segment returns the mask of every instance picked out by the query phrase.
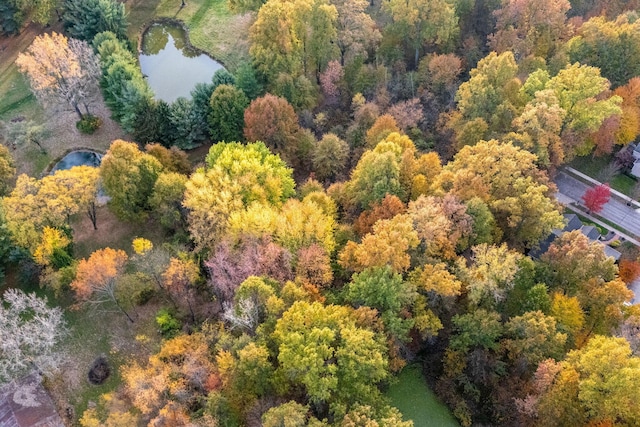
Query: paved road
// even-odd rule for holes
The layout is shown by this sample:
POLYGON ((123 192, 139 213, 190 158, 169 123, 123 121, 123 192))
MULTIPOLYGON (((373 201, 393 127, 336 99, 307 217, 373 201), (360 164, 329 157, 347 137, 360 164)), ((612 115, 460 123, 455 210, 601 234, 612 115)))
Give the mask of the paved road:
MULTIPOLYGON (((632 207, 627 206, 625 202, 613 198, 604 206, 602 211, 598 213, 599 216, 619 225, 636 237, 640 237, 640 212, 638 212, 632 207)), ((582 197, 586 191, 590 186, 563 172, 559 172, 554 180, 560 193, 582 204, 582 197)))

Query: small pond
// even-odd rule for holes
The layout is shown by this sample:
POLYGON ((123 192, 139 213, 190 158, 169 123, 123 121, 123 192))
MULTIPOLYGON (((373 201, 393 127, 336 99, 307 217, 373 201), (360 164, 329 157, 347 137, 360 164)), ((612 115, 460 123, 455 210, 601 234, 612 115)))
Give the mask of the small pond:
POLYGON ((72 151, 55 164, 50 173, 52 174, 58 170, 66 170, 76 166, 86 165, 96 167, 100 165, 103 155, 92 151, 78 150, 80 151, 72 151))
POLYGON ((391 401, 391 404, 400 410, 403 415, 403 420, 412 420, 415 427, 459 427, 459 423, 453 417, 446 405, 439 401, 436 395, 428 386, 422 374, 420 367, 414 364, 405 367, 399 375, 397 383, 391 385, 386 395, 391 401))
POLYGON ((156 97, 170 103, 181 97, 190 98, 190 93, 197 83, 204 83, 209 82, 217 70, 223 68, 221 64, 208 56, 200 53, 189 47, 186 40, 187 34, 181 26, 162 23, 151 25, 143 35, 142 42, 142 51, 139 57, 141 69, 156 97))

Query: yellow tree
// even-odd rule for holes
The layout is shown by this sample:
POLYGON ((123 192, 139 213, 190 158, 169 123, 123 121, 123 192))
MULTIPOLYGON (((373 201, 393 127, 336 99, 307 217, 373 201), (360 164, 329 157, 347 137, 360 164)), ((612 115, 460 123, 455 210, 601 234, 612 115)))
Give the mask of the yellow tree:
POLYGON ((189 404, 194 404, 211 390, 211 385, 216 381, 210 381, 215 374, 215 367, 209 359, 209 349, 204 335, 197 333, 189 335, 182 335, 164 342, 158 353, 150 356, 147 363, 142 366, 135 362, 124 368, 122 374, 126 388, 136 408, 146 416, 168 416, 170 411, 162 411, 163 408, 169 409, 173 408, 176 413, 190 409, 189 404))
POLYGON ((15 187, 11 193, 2 200, 7 226, 18 245, 28 249, 33 253, 41 241, 41 234, 44 227, 63 228, 69 226, 70 217, 84 209, 91 219, 95 226, 95 201, 97 193, 98 170, 84 165, 67 170, 60 170, 39 180, 23 175, 19 176, 15 187))
POLYGON ((260 142, 245 145, 235 142, 230 143, 218 143, 211 148, 206 160, 208 168, 197 170, 186 183, 186 188, 183 206, 189 210, 188 219, 189 229, 199 249, 212 248, 228 230, 228 220, 232 213, 248 207, 254 202, 279 207, 287 199, 294 194, 294 183, 292 172, 279 157, 271 153, 267 147, 260 142))
POLYGON ((0 196, 4 196, 9 188, 10 182, 13 178, 16 171, 13 159, 7 147, 3 145, 0 145, 0 196))
POLYGON ((447 195, 443 198, 419 196, 417 200, 410 202, 407 212, 412 219, 416 230, 423 246, 425 255, 432 257, 451 259, 455 258, 457 248, 465 249, 468 238, 471 234, 473 220, 466 212, 466 206, 461 203, 452 195, 447 195))
POLYGON ((550 233, 553 228, 561 227, 563 221, 557 203, 553 198, 554 186, 543 171, 539 170, 536 165, 536 156, 509 143, 501 143, 495 140, 481 141, 473 146, 467 146, 458 152, 452 162, 445 166, 433 186, 454 194, 464 201, 477 197, 486 203, 500 228, 511 244, 523 247, 531 247, 550 233))
POLYGON ((519 269, 519 262, 523 256, 519 253, 508 248, 505 243, 500 246, 481 244, 472 248, 473 252, 472 262, 469 268, 461 262, 459 266, 460 276, 466 284, 470 301, 479 306, 483 301, 491 305, 496 304, 505 299, 507 291, 513 287, 516 274, 519 269))
POLYGON ((63 35, 54 32, 50 35, 46 34, 37 37, 25 53, 21 53, 16 60, 19 69, 28 76, 33 91, 37 98, 46 102, 62 103, 70 105, 81 120, 85 114, 90 114, 89 106, 93 100, 99 93, 98 82, 100 71, 98 60, 92 49, 86 42, 73 39, 69 40, 63 35), (84 107, 84 112, 79 108, 84 107))
POLYGON ((554 375, 548 388, 542 392, 537 406, 539 425, 544 426, 597 425, 638 425, 640 421, 640 413, 637 409, 640 402, 640 358, 633 356, 628 342, 624 338, 614 337, 596 336, 581 349, 570 352, 565 360, 560 363, 560 370, 554 375))
POLYGON ((162 275, 163 286, 173 298, 186 302, 193 322, 195 322, 194 301, 194 297, 195 291, 194 287, 200 279, 200 275, 198 266, 193 260, 185 259, 171 258, 169 264, 162 275))
POLYGON ((389 264, 394 272, 404 272, 410 267, 410 256, 408 251, 417 247, 419 240, 418 235, 414 229, 411 217, 405 214, 401 214, 387 220, 379 220, 373 227, 373 232, 364 236, 360 244, 350 240, 339 255, 339 263, 344 267, 359 272, 370 267, 383 267, 389 264))

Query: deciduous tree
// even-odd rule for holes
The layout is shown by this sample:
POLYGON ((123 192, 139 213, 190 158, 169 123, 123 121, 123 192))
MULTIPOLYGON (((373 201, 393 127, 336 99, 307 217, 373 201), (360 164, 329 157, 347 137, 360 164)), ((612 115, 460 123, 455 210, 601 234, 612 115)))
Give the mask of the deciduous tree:
POLYGON ((60 353, 56 352, 56 346, 67 331, 66 323, 61 308, 49 308, 46 299, 40 298, 33 294, 27 294, 17 289, 7 289, 0 299, 0 360, 0 383, 6 383, 28 373, 35 368, 48 375, 56 371, 60 366, 60 353))
POLYGON ((414 66, 418 66, 420 50, 424 46, 446 48, 458 35, 457 18, 453 5, 445 1, 434 1, 414 0, 406 1, 392 0, 384 4, 394 22, 408 39, 410 45, 414 52, 414 66))
POLYGON ((597 214, 601 212, 605 204, 609 201, 610 197, 610 187, 606 184, 600 184, 600 185, 587 189, 582 198, 585 205, 589 211, 597 214))
POLYGON ((541 256, 541 260, 549 265, 553 272, 551 278, 550 285, 561 289, 571 296, 575 295, 583 284, 594 278, 606 282, 613 280, 617 272, 617 268, 614 259, 605 254, 602 245, 598 242, 591 242, 579 229, 564 234, 555 240, 550 246, 547 252, 541 256))
POLYGON ((340 176, 347 164, 349 157, 349 148, 348 144, 333 133, 326 133, 323 137, 312 149, 312 159, 313 169, 316 175, 319 180, 333 180, 340 176))
POLYGON ((70 286, 75 291, 78 301, 95 305, 101 305, 107 303, 113 303, 127 318, 130 322, 134 321, 117 297, 116 293, 117 279, 123 272, 124 267, 128 257, 124 251, 107 248, 95 251, 89 258, 80 260, 76 269, 76 277, 70 286))
POLYGON ((574 425, 578 423, 582 425, 601 423, 615 423, 631 425, 638 423, 640 419, 636 407, 640 390, 640 359, 631 355, 631 350, 628 343, 624 338, 596 336, 581 349, 572 351, 561 364, 561 370, 555 375, 549 388, 542 394, 538 407, 538 414, 541 425, 574 425))
POLYGON ((420 242, 410 217, 404 213, 387 220, 380 220, 374 224, 372 233, 364 236, 359 244, 350 240, 339 255, 339 263, 344 267, 358 272, 370 267, 382 267, 389 264, 394 272, 402 272, 407 270, 410 264, 409 250, 415 248, 420 242))
POLYGON ((118 217, 128 220, 142 220, 148 215, 150 198, 156 181, 163 168, 161 163, 152 155, 141 152, 136 144, 120 140, 115 140, 103 158, 100 168, 100 175, 106 193, 110 196, 109 205, 118 217))
POLYGON ((6 146, 0 144, 0 196, 4 196, 10 188, 10 182, 14 177, 16 170, 13 159, 9 151, 6 146))
POLYGON ((297 117, 293 108, 284 98, 278 97, 267 93, 266 95, 254 100, 245 111, 244 116, 244 136, 249 141, 263 141, 271 150, 289 160, 296 159, 297 151, 296 143, 300 129, 297 117))
POLYGON ((19 69, 28 76, 33 91, 37 98, 46 103, 69 104, 81 119, 90 112, 89 107, 98 93, 98 79, 100 75, 100 69, 98 60, 92 49, 86 42, 73 39, 69 40, 64 36, 55 32, 50 35, 46 34, 37 37, 25 53, 21 53, 16 60, 19 69), (85 108, 83 113, 81 107, 85 108))
MULTIPOLYGON (((329 407, 329 411, 337 415, 344 411, 356 402, 371 403, 380 395, 376 384, 388 377, 388 363, 382 337, 378 334, 357 324, 351 308, 332 305, 326 307, 319 303, 310 303, 299 301, 292 305, 277 322, 273 335, 274 342, 278 349, 278 369, 289 386, 302 386, 315 410, 329 407)), ((326 409, 319 415, 326 416, 326 409)))
POLYGON ((244 145, 237 143, 218 143, 211 148, 206 160, 208 167, 195 172, 186 184, 185 198, 183 204, 189 211, 188 219, 190 232, 199 248, 212 248, 224 234, 229 216, 234 212, 245 208, 254 202, 270 205, 279 206, 289 197, 294 194, 294 183, 291 171, 279 157, 271 153, 262 142, 244 145))
POLYGON ((544 58, 548 58, 552 56, 560 43, 569 36, 571 27, 566 24, 566 14, 571 6, 568 0, 555 1, 521 0, 510 0, 503 2, 502 8, 493 12, 497 19, 496 32, 489 37, 491 48, 499 53, 511 50, 519 60, 531 55, 544 58))
POLYGON ((452 162, 445 167, 436 181, 437 185, 459 197, 463 201, 478 197, 486 203, 494 217, 498 226, 511 243, 522 246, 530 247, 549 234, 553 228, 559 227, 562 223, 562 219, 552 195, 553 187, 546 174, 536 167, 536 156, 509 143, 505 144, 492 140, 487 142, 482 141, 474 146, 468 146, 459 151, 452 162))

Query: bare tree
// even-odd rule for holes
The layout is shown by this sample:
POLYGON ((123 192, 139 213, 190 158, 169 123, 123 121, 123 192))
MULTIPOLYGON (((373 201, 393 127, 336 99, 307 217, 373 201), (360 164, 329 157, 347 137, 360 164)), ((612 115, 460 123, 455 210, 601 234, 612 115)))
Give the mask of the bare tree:
POLYGON ((54 372, 60 364, 62 354, 56 351, 56 347, 62 337, 68 332, 62 311, 58 308, 51 308, 47 306, 47 301, 32 294, 28 294, 16 289, 8 289, 0 299, 0 384, 7 382, 18 376, 22 375, 35 368, 46 375, 54 372))

